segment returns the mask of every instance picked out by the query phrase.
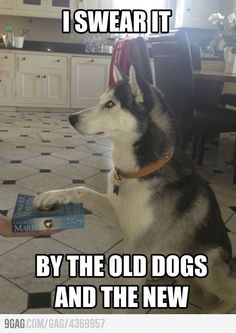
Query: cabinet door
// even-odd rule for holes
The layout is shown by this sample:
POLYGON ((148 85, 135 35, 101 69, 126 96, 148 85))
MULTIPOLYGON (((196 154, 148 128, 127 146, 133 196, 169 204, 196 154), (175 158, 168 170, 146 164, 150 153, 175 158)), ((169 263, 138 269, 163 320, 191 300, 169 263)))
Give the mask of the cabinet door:
POLYGON ((101 94, 103 94, 107 88, 108 82, 108 78, 110 59, 108 58, 95 58, 86 57, 82 58, 76 57, 72 57, 71 90, 71 103, 72 107, 85 108, 93 106, 97 104, 99 100, 101 94))
POLYGON ((208 19, 211 14, 222 11, 222 0, 197 0, 199 1, 193 0, 179 0, 177 6, 177 22, 176 27, 189 27, 196 28, 215 29, 216 27, 210 23, 208 19))
POLYGON ((0 66, 0 106, 11 105, 13 104, 14 96, 14 88, 13 84, 14 80, 14 67, 12 66, 3 66, 5 67, 0 66))
POLYGON ((44 104, 57 106, 58 105, 67 105, 67 95, 68 87, 67 70, 51 69, 46 69, 42 71, 42 103, 44 104))
POLYGON ((100 9, 101 7, 101 0, 78 0, 78 5, 79 9, 100 9))
POLYGON ((60 14, 61 10, 66 9, 73 9, 73 3, 76 1, 74 0, 47 0, 47 2, 48 10, 57 14, 60 14))
POLYGON ((13 9, 14 7, 14 0, 0 0, 0 9, 13 9))
MULTIPOLYGON (((100 5, 102 9, 117 9, 115 8, 115 4, 114 0, 101 0, 101 1, 100 5)), ((121 9, 121 7, 117 8, 120 9, 121 9)))
POLYGON ((41 11, 42 12, 46 5, 46 0, 16 0, 16 9, 21 10, 23 10, 35 12, 41 11))
POLYGON ((41 103, 42 99, 41 82, 41 75, 40 71, 35 68, 28 68, 28 67, 22 69, 16 73, 16 98, 18 103, 28 104, 32 104, 32 105, 41 103))

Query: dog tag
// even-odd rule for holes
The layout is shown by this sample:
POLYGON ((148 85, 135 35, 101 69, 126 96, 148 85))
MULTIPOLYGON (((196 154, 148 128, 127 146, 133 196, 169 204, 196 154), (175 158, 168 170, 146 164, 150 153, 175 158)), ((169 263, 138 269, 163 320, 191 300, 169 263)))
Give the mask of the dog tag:
POLYGON ((118 185, 114 185, 113 192, 114 194, 118 195, 119 193, 119 186, 118 185))
POLYGON ((117 195, 119 194, 120 185, 121 181, 121 178, 118 171, 116 170, 114 173, 114 182, 113 193, 117 195))

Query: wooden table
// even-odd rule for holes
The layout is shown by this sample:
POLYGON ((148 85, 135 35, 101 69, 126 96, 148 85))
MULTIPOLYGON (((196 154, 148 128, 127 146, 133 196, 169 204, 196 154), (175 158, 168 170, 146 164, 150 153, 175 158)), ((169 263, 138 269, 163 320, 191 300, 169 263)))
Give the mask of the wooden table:
POLYGON ((212 81, 228 82, 232 82, 236 83, 236 74, 227 74, 223 72, 200 70, 194 70, 193 73, 194 78, 197 79, 202 79, 212 81))
MULTIPOLYGON (((227 82, 236 83, 236 74, 230 74, 219 71, 214 71, 198 70, 194 70, 193 73, 194 79, 200 79, 208 81, 213 81, 218 82, 221 88, 218 90, 222 92, 224 83, 227 82)), ((220 94, 216 94, 215 98, 217 102, 216 105, 219 105, 220 98, 221 96, 221 92, 220 94)), ((235 165, 235 161, 233 156, 233 161, 227 161, 226 163, 228 164, 235 165)), ((234 179, 233 183, 236 184, 236 167, 234 170, 234 179)), ((235 150, 236 148, 236 143, 235 145, 235 150)), ((234 155, 235 157, 235 153, 234 151, 234 155)), ((207 90, 206 93, 207 95, 207 90)))

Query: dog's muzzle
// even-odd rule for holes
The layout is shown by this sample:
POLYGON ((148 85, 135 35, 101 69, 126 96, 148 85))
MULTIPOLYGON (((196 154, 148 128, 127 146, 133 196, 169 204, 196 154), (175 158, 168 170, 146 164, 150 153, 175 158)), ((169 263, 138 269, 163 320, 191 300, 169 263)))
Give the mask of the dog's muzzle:
POLYGON ((70 124, 74 127, 79 121, 79 116, 75 114, 73 114, 69 116, 69 120, 70 124))

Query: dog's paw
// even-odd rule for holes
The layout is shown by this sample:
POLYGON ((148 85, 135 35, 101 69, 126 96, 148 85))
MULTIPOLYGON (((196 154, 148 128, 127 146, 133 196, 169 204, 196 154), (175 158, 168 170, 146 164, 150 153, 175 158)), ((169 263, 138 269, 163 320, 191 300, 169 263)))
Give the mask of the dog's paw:
POLYGON ((59 204, 78 203, 84 203, 84 202, 86 198, 91 192, 90 190, 85 187, 79 187, 72 189, 58 190, 50 191, 40 194, 34 198, 33 203, 33 207, 42 210, 49 210, 59 204))
POLYGON ((58 204, 61 203, 61 198, 60 191, 50 191, 40 194, 33 199, 33 207, 37 209, 44 210, 49 210, 54 207, 58 204))

